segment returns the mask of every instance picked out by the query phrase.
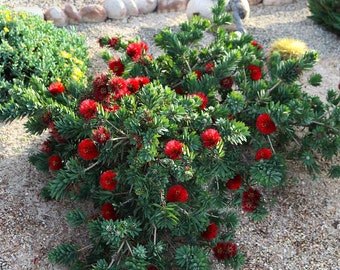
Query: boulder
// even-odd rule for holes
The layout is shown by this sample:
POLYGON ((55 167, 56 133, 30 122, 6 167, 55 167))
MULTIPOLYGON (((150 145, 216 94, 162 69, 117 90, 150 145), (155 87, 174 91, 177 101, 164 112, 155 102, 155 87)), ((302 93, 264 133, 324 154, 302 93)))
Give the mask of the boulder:
POLYGON ((293 0, 263 0, 263 5, 268 6, 275 5, 277 6, 289 4, 293 2, 293 0))
POLYGON ((45 11, 44 16, 45 20, 53 22, 55 26, 60 27, 62 27, 68 25, 68 18, 64 11, 59 7, 55 6, 52 6, 45 11))
POLYGON ((94 23, 103 22, 108 18, 106 10, 102 5, 95 4, 91 4, 93 5, 88 5, 81 8, 79 12, 83 22, 94 23))
POLYGON ((257 5, 263 2, 263 0, 248 0, 250 6, 251 5, 257 5))
POLYGON ((189 0, 186 10, 186 14, 189 20, 195 15, 199 15, 204 18, 211 19, 212 17, 212 10, 211 12, 212 7, 216 4, 211 0, 189 0))
POLYGON ((127 14, 127 10, 125 5, 123 1, 121 0, 105 0, 103 4, 104 7, 107 13, 108 18, 113 19, 120 19, 124 18, 127 14))
POLYGON ((69 3, 66 3, 64 9, 64 11, 68 18, 70 24, 77 24, 81 23, 82 19, 78 11, 75 6, 69 3))
POLYGON ((127 11, 126 15, 131 16, 137 16, 139 13, 139 11, 136 3, 135 0, 123 0, 124 3, 127 11))
POLYGON ((157 12, 162 13, 176 11, 181 11, 186 10, 188 0, 158 0, 157 12))
POLYGON ((27 13, 38 16, 42 18, 44 18, 44 12, 42 8, 41 10, 41 8, 37 6, 27 7, 21 6, 19 6, 14 8, 15 11, 19 11, 27 13))
POLYGON ((140 14, 146 14, 154 12, 156 10, 158 1, 156 0, 135 0, 137 6, 140 14))

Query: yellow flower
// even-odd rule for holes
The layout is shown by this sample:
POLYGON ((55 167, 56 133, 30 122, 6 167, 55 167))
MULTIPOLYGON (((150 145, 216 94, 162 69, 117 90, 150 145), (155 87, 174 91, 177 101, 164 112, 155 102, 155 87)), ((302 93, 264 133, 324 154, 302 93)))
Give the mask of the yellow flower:
POLYGON ((85 63, 81 60, 75 57, 72 58, 72 59, 75 64, 80 64, 78 65, 83 66, 84 64, 85 63))
POLYGON ((12 20, 12 18, 9 11, 7 9, 5 12, 5 18, 6 22, 11 22, 12 20))
POLYGON ((271 51, 275 51, 279 53, 284 60, 291 58, 299 59, 300 58, 305 54, 308 49, 307 45, 303 42, 303 41, 291 38, 282 38, 277 40, 271 44, 271 51))
POLYGON ((10 31, 6 26, 3 28, 4 32, 8 33, 10 31))
POLYGON ((73 56, 69 53, 65 51, 61 51, 61 55, 63 58, 68 59, 72 57, 73 56))
POLYGON ((81 77, 82 78, 84 75, 84 74, 78 67, 74 67, 73 69, 73 73, 71 75, 72 79, 76 81, 79 81, 81 77))

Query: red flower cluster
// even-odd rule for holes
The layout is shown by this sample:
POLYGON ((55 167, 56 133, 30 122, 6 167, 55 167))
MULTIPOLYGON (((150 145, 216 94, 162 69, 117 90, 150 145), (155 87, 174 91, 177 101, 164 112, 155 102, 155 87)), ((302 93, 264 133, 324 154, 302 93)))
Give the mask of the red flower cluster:
POLYGON ((79 110, 80 115, 81 115, 86 119, 84 120, 88 120, 94 118, 95 118, 95 114, 97 113, 97 104, 94 100, 90 99, 85 99, 80 103, 79 110))
POLYGON ((237 174, 235 177, 227 181, 226 186, 227 189, 232 190, 236 190, 240 188, 242 184, 242 178, 240 174, 237 174))
POLYGON ((55 125, 52 121, 49 125, 49 131, 52 137, 59 143, 65 143, 66 141, 67 140, 63 138, 60 134, 55 126, 55 125))
POLYGON ((229 242, 217 242, 217 245, 214 247, 212 249, 214 253, 215 258, 216 258, 219 260, 224 260, 229 259, 237 254, 237 246, 235 243, 229 242))
POLYGON ((110 131, 108 129, 103 126, 99 126, 98 129, 92 131, 92 134, 93 140, 102 145, 104 144, 110 139, 111 135, 110 131))
POLYGON ((120 41, 119 37, 111 37, 107 42, 107 44, 109 47, 114 49, 119 45, 120 41))
POLYGON ((202 78, 202 72, 198 70, 196 70, 192 71, 196 74, 197 78, 197 80, 201 80, 202 78))
POLYGON ((149 270, 158 270, 158 268, 156 266, 152 265, 148 265, 146 269, 149 270))
POLYGON ((258 150, 255 156, 255 159, 258 161, 263 159, 268 160, 270 159, 272 155, 272 151, 268 148, 262 148, 258 150))
POLYGON ((194 93, 190 96, 198 96, 201 100, 201 104, 200 108, 201 110, 205 109, 208 103, 208 98, 205 94, 201 92, 196 92, 198 93, 194 93))
POLYGON ((147 44, 141 41, 137 43, 131 43, 127 46, 126 53, 134 62, 138 62, 141 57, 143 53, 147 52, 148 48, 147 44))
POLYGON ((57 81, 58 82, 55 82, 49 85, 48 89, 51 94, 55 96, 55 95, 63 93, 65 90, 65 88, 63 84, 62 83, 57 81))
POLYGON ((220 84, 224 89, 228 89, 232 88, 234 81, 233 83, 233 78, 231 77, 226 77, 222 79, 221 78, 220 84))
POLYGON ((109 70, 111 70, 115 76, 121 76, 123 73, 125 69, 125 68, 120 58, 112 58, 114 59, 110 59, 108 64, 109 66, 109 70))
POLYGON ((183 186, 179 185, 175 185, 171 187, 170 187, 167 193, 166 200, 168 202, 186 202, 188 199, 188 193, 186 189, 183 186))
POLYGON ((93 80, 92 90, 92 94, 95 101, 102 101, 106 100, 109 94, 109 91, 107 86, 108 82, 108 76, 105 74, 98 74, 100 75, 96 75, 93 80))
POLYGON ((262 50, 263 48, 263 46, 259 43, 257 41, 253 40, 251 43, 252 46, 257 47, 258 50, 262 50))
POLYGON ((256 121, 256 126, 259 132, 260 132, 265 135, 271 134, 272 133, 276 131, 276 125, 268 114, 263 114, 259 115, 256 121))
POLYGON ((136 93, 139 89, 150 82, 149 78, 141 76, 138 77, 125 79, 121 77, 113 77, 109 83, 109 86, 113 93, 113 98, 116 100, 121 98, 126 95, 131 95, 132 93, 136 93))
POLYGON ((216 146, 221 139, 221 137, 219 133, 216 129, 206 129, 201 135, 201 139, 204 146, 208 148, 213 148, 211 147, 216 146))
POLYGON ((176 140, 171 140, 167 142, 164 149, 165 154, 171 159, 176 160, 181 158, 181 154, 183 153, 183 146, 181 142, 176 140))
POLYGON ((262 73, 261 68, 255 65, 249 65, 248 68, 249 72, 250 70, 250 75, 252 79, 252 80, 256 81, 261 79, 262 75, 262 73))
POLYGON ((201 237, 206 240, 212 240, 217 237, 218 231, 218 227, 214 222, 210 222, 210 223, 206 229, 202 234, 201 232, 201 237))
POLYGON ((90 139, 83 139, 78 145, 78 150, 77 148, 78 153, 83 159, 88 160, 92 160, 98 157, 99 156, 99 152, 94 142, 90 139))
POLYGON ((43 123, 47 126, 51 123, 53 119, 52 113, 51 111, 47 111, 45 112, 41 115, 41 119, 43 123))
POLYGON ((102 205, 101 212, 104 219, 108 220, 112 220, 114 221, 118 219, 118 215, 113 206, 111 203, 104 203, 106 204, 102 205))
POLYGON ((208 62, 205 66, 205 72, 208 74, 212 74, 214 70, 215 66, 216 65, 212 62, 208 62))
POLYGON ((49 140, 44 141, 41 145, 40 150, 41 151, 45 153, 50 154, 52 150, 52 142, 49 140))
POLYGON ((58 170, 62 168, 63 166, 61 157, 58 155, 52 155, 49 159, 49 169, 52 170, 58 170))
POLYGON ((117 185, 117 181, 115 178, 117 174, 113 171, 109 170, 104 172, 103 172, 100 177, 100 181, 99 182, 102 188, 106 190, 112 191, 115 190, 115 189, 117 185))
POLYGON ((248 190, 243 192, 242 195, 242 199, 241 204, 243 211, 248 212, 253 212, 259 204, 260 203, 261 195, 259 191, 250 187, 248 190))

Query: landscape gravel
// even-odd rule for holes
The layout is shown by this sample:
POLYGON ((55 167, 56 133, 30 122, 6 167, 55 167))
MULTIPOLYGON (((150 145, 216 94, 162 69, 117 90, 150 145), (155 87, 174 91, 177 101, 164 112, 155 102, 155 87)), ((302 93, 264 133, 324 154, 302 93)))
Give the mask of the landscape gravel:
MULTIPOLYGON (((289 164, 289 184, 284 188, 267 193, 266 198, 275 200, 269 210, 269 215, 264 221, 255 223, 245 215, 241 216, 240 225, 235 240, 246 257, 245 270, 340 270, 340 179, 329 179, 324 172, 318 180, 313 180, 298 164, 289 164)), ((0 122, 0 269, 62 270, 66 268, 51 265, 48 260, 48 251, 61 242, 87 238, 84 230, 71 228, 65 220, 66 213, 74 206, 75 202, 66 202, 44 201, 39 194, 42 187, 53 176, 40 173, 28 161, 29 154, 38 148, 42 140, 41 136, 35 136, 25 133, 24 126, 25 118, 5 124, 0 122)), ((337 89, 340 82, 340 38, 314 23, 310 18, 307 1, 298 0, 293 3, 282 6, 252 6, 249 20, 245 23, 245 27, 266 50, 274 40, 284 37, 296 38, 306 42, 309 48, 318 51, 321 59, 312 71, 324 75, 321 87, 306 86, 305 90, 324 99, 327 89, 337 89)), ((159 52, 153 41, 153 36, 166 26, 176 30, 181 22, 186 20, 185 11, 160 14, 153 13, 116 21, 109 20, 104 23, 79 25, 70 27, 86 38, 92 65, 91 73, 103 71, 107 65, 100 58, 101 50, 98 45, 98 37, 105 35, 113 36, 120 35, 127 39, 139 36, 150 45, 150 49, 156 56, 159 52)), ((44 9, 53 5, 62 7, 67 1, 53 0, 32 0, 28 1, 16 0, 8 1, 0 0, 0 5, 4 4, 10 7, 23 6, 38 6, 44 9)), ((71 1, 78 9, 86 4, 99 4, 103 2, 90 0, 80 1, 71 1)), ((214 264, 212 269, 224 269, 220 265, 214 264)), ((340 163, 339 158, 333 163, 340 163)), ((301 79, 306 80, 308 74, 301 79)))

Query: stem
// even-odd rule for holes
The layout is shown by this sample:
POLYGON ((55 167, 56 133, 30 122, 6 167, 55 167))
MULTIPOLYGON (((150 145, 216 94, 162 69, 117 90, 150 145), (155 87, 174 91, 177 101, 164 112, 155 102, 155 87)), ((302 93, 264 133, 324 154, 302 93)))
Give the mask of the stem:
POLYGON ((282 80, 280 79, 274 86, 267 91, 268 95, 272 92, 270 91, 272 91, 281 84, 282 80))
POLYGON ((270 146, 274 154, 276 154, 275 150, 273 146, 270 138, 268 134, 267 136, 268 140, 270 144, 270 146))
POLYGON ((86 249, 94 247, 93 246, 93 244, 90 244, 76 251, 79 252, 80 252, 86 249))
POLYGON ((154 237, 153 242, 154 240, 154 245, 156 245, 157 239, 157 228, 153 223, 154 231, 154 237))
POLYGON ((333 127, 320 122, 314 121, 312 121, 312 123, 322 126, 329 128, 339 133, 340 131, 339 129, 338 131, 338 129, 333 127))
POLYGON ((98 161, 94 163, 85 169, 84 168, 84 172, 86 172, 93 168, 94 167, 98 164, 98 161))
POLYGON ((109 121, 105 121, 111 126, 115 129, 115 130, 119 132, 125 136, 128 135, 123 132, 123 131, 119 129, 115 126, 109 121))

